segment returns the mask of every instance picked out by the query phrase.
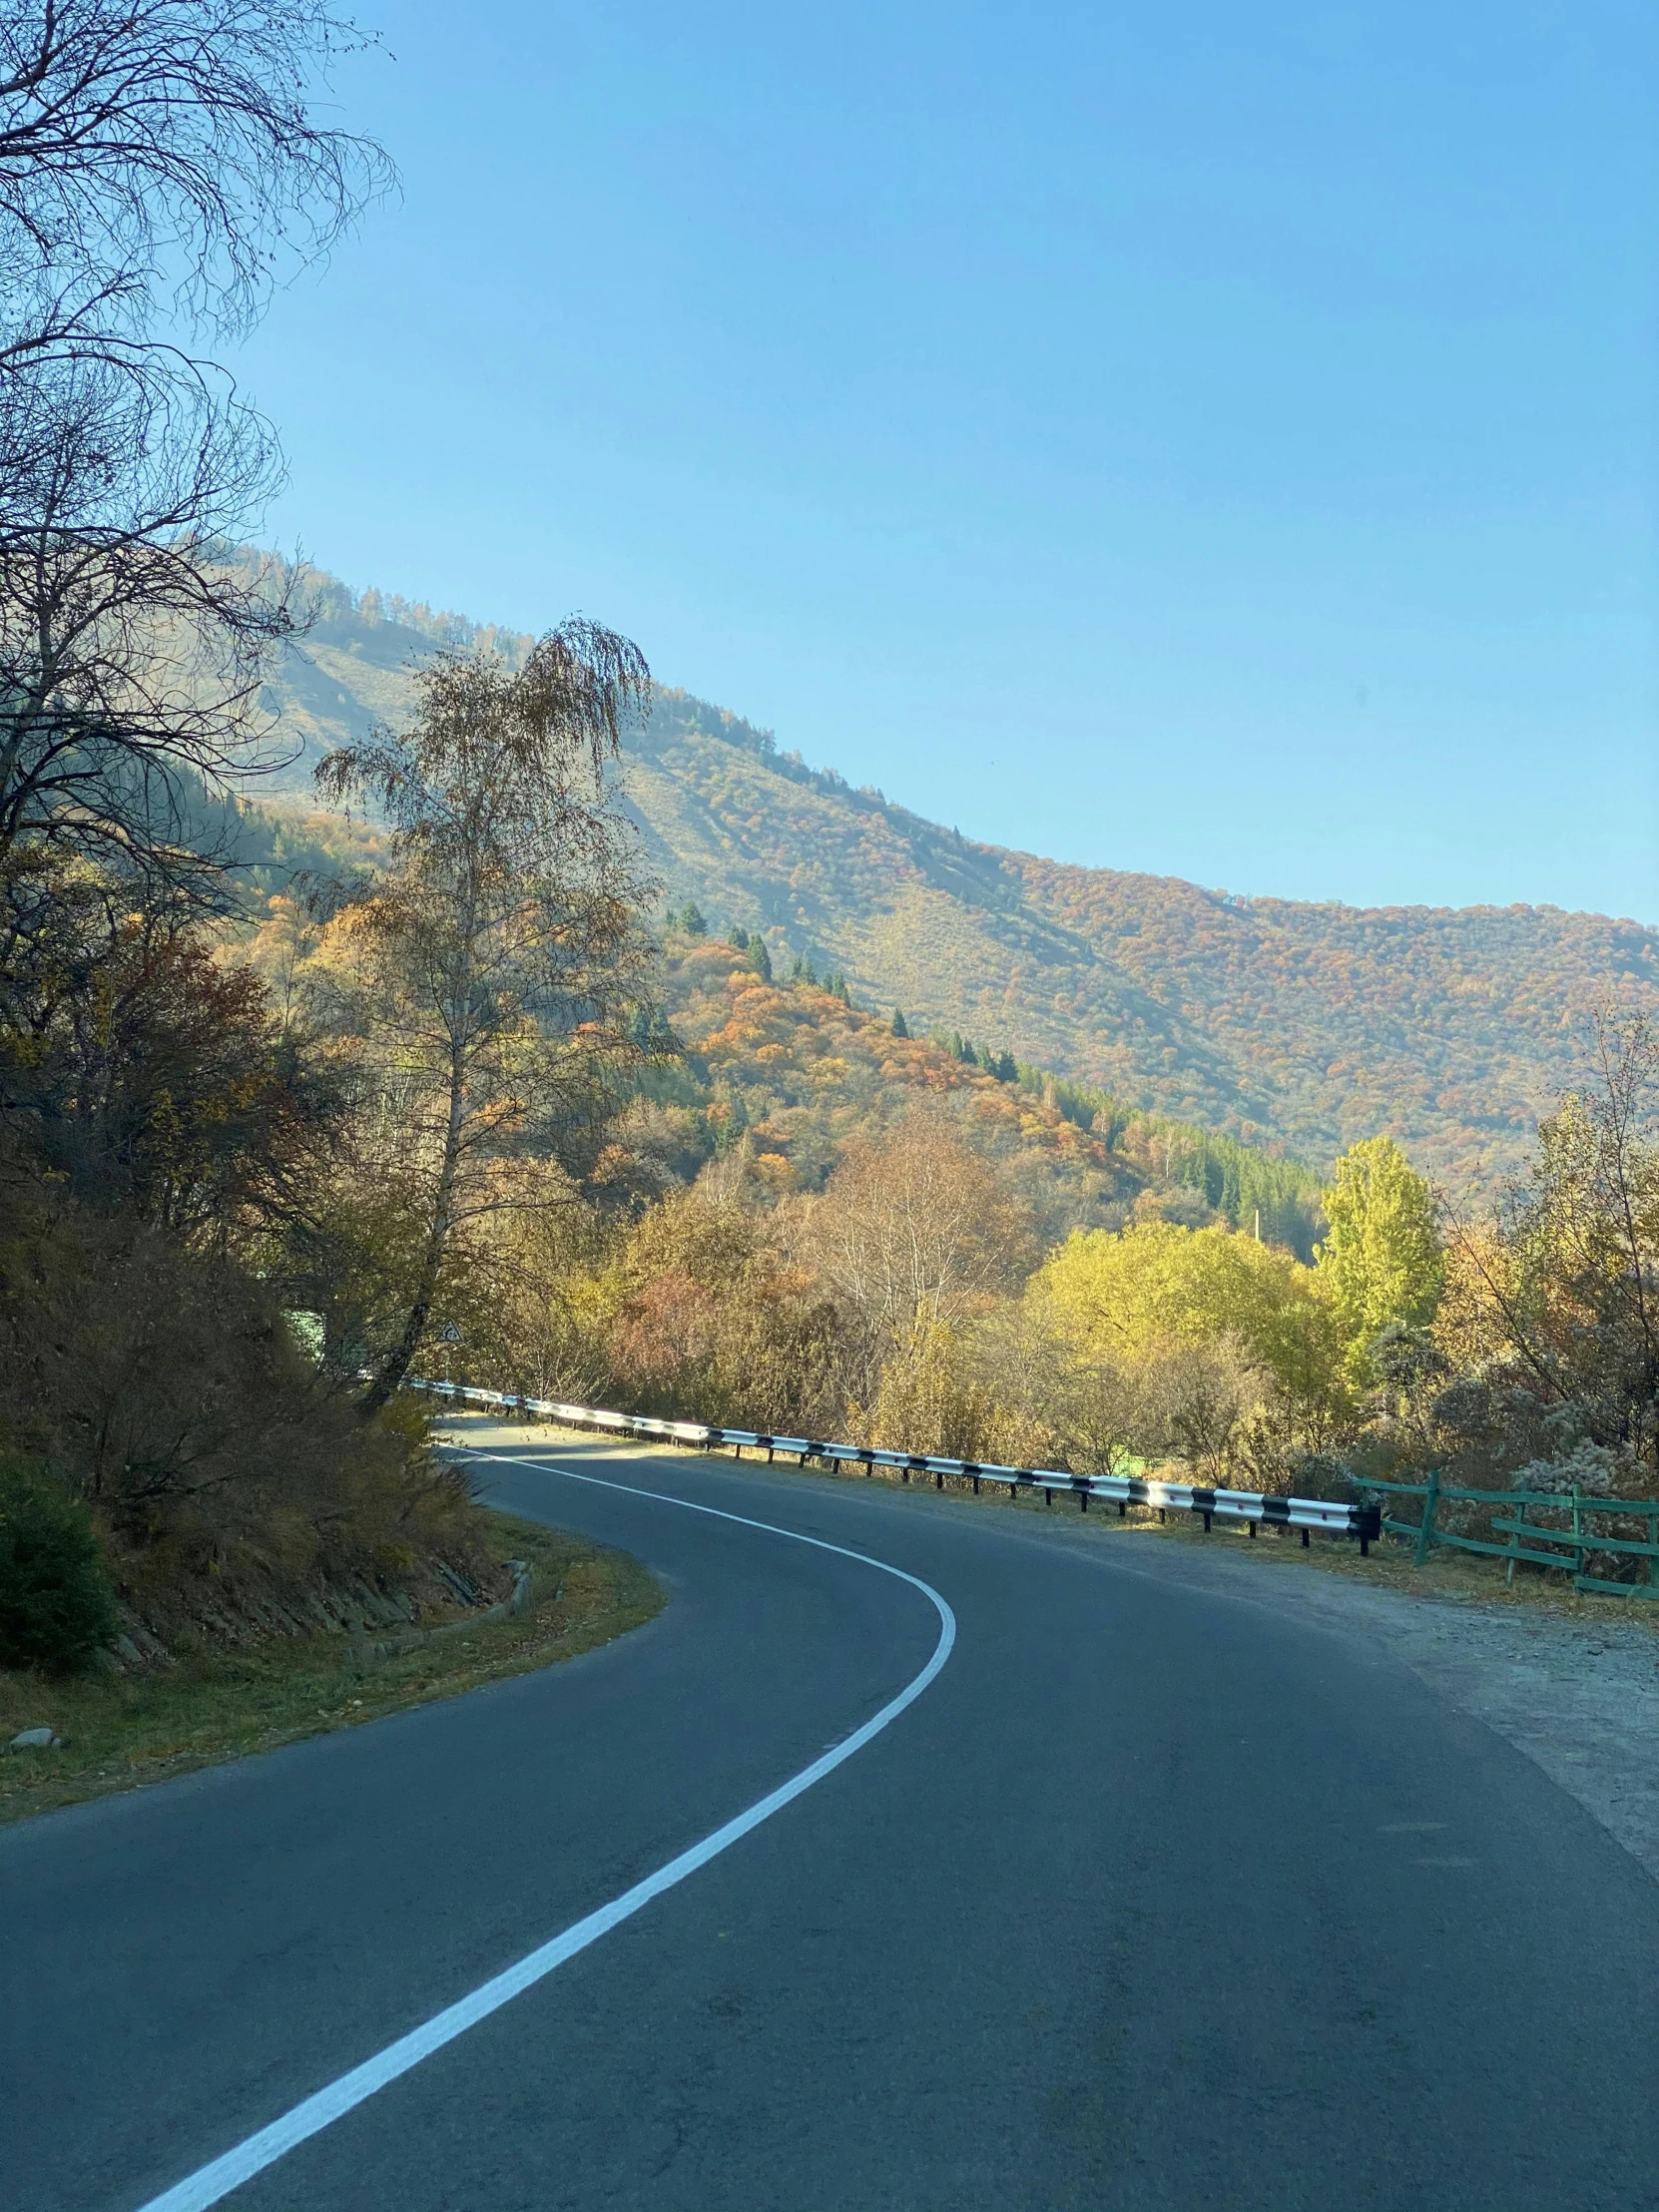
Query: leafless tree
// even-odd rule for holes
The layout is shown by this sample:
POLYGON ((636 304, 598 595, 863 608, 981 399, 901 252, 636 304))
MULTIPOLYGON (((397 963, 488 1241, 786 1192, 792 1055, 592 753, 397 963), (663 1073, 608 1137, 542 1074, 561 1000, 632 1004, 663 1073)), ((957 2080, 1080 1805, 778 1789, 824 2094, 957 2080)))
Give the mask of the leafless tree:
POLYGON ((211 883, 216 856, 191 835, 192 798, 260 765, 270 743, 258 703, 266 651, 289 630, 284 593, 253 565, 228 559, 223 537, 269 485, 271 445, 245 411, 202 403, 178 413, 160 393, 89 362, 65 374, 0 379, 0 445, 11 461, 0 487, 0 868, 24 845, 74 850, 126 874, 211 883))
POLYGON ((315 120, 311 91, 332 60, 362 38, 320 0, 0 0, 0 866, 18 845, 44 839, 151 877, 204 879, 187 835, 194 778, 216 787, 262 765, 257 706, 264 655, 291 627, 282 586, 227 558, 229 544, 256 524, 281 470, 274 434, 225 373, 190 350, 202 338, 245 331, 281 277, 324 253, 391 177, 378 148, 315 120))
POLYGON ((0 269, 7 302, 0 365, 40 357, 112 360, 136 370, 149 348, 164 354, 170 334, 159 322, 224 332, 248 327, 283 274, 325 253, 364 206, 392 183, 388 160, 372 143, 318 123, 310 107, 312 88, 336 58, 366 41, 322 0, 4 0, 0 7, 0 269))
POLYGON ((991 1168, 963 1144, 941 1116, 922 1108, 877 1139, 850 1144, 811 1215, 811 1237, 819 1273, 848 1318, 856 1351, 853 1391, 867 1398, 886 1357, 962 1320, 1012 1277, 1023 1254, 1023 1224, 991 1168))

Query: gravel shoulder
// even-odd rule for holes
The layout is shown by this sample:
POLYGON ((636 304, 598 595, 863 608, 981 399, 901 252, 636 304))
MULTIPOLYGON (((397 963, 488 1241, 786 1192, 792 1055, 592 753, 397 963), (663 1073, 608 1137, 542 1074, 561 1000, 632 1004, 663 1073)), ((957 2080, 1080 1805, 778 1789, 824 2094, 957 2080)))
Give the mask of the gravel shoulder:
MULTIPOLYGON (((1659 1882, 1659 1602, 1586 1597, 1527 1576, 1506 1590, 1497 1567, 1442 1556, 1416 1571, 1402 1547, 1388 1540, 1364 1562, 1355 1545, 1316 1541, 1310 1550, 1272 1536, 1253 1542, 1234 1532, 1203 1534, 1195 1524, 1073 1514, 1067 1506, 907 1489, 918 1509, 983 1513, 1004 1519, 1011 1535, 1047 1542, 1110 1547, 1115 1560, 1145 1573, 1271 1607, 1343 1637, 1359 1637, 1410 1668, 1431 1690, 1511 1743, 1586 1810, 1659 1882)), ((807 1482, 866 1480, 811 1470, 807 1482)))
POLYGON ((1385 1553, 1377 1578, 1367 1577, 1357 1556, 1330 1559, 1266 1541, 1250 1557, 1234 1537, 1209 1540, 1149 1529, 1106 1533, 1105 1541, 1135 1545, 1143 1571, 1269 1606, 1342 1635, 1361 1635, 1409 1667, 1430 1689, 1510 1742, 1579 1803, 1659 1882, 1659 1604, 1481 1591, 1475 1578, 1448 1574, 1436 1585, 1410 1587, 1408 1565, 1385 1553))
POLYGON ((1130 1548, 1138 1572, 1265 1606, 1348 1639, 1357 1636, 1410 1669, 1435 1693, 1511 1743, 1586 1810, 1659 1882, 1659 1602, 1602 1600, 1531 1585, 1508 1593, 1494 1571, 1436 1564, 1417 1573, 1391 1544, 1371 1561, 1361 1562, 1356 1547, 1316 1544, 1308 1551, 1272 1538, 1249 1544, 1239 1537, 1179 1528, 1064 1519, 1056 1512, 1042 1533, 1046 1540, 1130 1548))

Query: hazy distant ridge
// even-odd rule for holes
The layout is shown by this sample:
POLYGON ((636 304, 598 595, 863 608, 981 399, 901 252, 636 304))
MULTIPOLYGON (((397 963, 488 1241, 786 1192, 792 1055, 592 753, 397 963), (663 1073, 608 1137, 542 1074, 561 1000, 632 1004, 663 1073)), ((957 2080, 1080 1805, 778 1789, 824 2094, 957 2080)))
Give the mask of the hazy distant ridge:
MULTIPOLYGON (((1356 1137, 1389 1128, 1428 1170, 1459 1177, 1510 1163, 1557 1084, 1570 1078, 1584 1012, 1609 993, 1659 1008, 1659 932, 1632 922, 1544 907, 1373 908, 1230 896, 1169 877, 1069 865, 965 839, 777 747, 773 734, 682 692, 664 690, 630 752, 625 783, 652 860, 674 901, 693 897, 712 920, 766 929, 775 947, 844 971, 856 995, 1101 1085, 1125 1099, 1323 1160, 1356 1137)), ((483 643, 516 659, 523 637, 344 585, 308 570, 300 581, 314 621, 271 686, 270 699, 299 757, 281 782, 297 790, 320 749, 409 710, 411 662, 442 647, 483 643)))

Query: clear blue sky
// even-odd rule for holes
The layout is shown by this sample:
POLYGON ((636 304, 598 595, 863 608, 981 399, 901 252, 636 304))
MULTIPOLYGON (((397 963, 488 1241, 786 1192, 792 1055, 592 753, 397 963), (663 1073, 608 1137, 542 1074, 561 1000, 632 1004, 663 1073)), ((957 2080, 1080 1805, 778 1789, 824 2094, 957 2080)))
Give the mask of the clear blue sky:
POLYGON ((1644 0, 1099 5, 844 0, 811 9, 639 0, 458 9, 410 0, 362 0, 388 47, 341 73, 338 104, 393 152, 405 192, 277 305, 239 368, 283 430, 293 477, 271 531, 345 577, 532 630, 577 607, 633 634, 659 674, 776 729, 780 743, 974 835, 1094 864, 1151 869, 1241 891, 1374 902, 1545 901, 1659 919, 1659 569, 1653 528, 1659 392, 1659 14, 1644 0))

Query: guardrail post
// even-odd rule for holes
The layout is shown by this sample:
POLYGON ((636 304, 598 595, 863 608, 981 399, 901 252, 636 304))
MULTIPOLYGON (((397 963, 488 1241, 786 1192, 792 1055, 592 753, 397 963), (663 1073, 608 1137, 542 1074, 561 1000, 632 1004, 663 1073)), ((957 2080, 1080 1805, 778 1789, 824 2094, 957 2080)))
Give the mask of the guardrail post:
POLYGON ((1506 1587, 1512 1588, 1516 1561, 1514 1554, 1518 1554, 1521 1542, 1520 1528, 1525 1525, 1526 1501, 1523 1497, 1516 1509, 1516 1532, 1511 1536, 1510 1545, 1511 1557, 1506 1561, 1505 1576, 1506 1587))
POLYGON ((1433 1520, 1438 1496, 1439 1474, 1437 1469, 1431 1469, 1428 1474, 1425 1492, 1422 1517, 1415 1543, 1413 1566, 1420 1568, 1425 1562, 1433 1536, 1433 1520))

